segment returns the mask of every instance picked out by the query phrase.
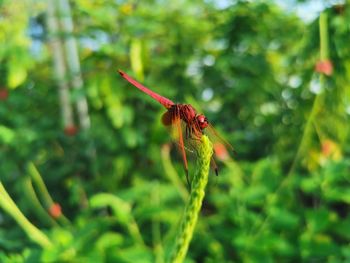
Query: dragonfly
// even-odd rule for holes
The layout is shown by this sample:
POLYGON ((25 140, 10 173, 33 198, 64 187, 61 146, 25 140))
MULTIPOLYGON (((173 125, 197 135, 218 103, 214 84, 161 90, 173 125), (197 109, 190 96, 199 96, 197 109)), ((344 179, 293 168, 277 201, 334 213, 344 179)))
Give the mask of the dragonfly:
MULTIPOLYGON (((165 126, 171 126, 175 128, 178 136, 178 145, 182 156, 184 168, 188 185, 189 185, 188 164, 184 139, 189 140, 200 141, 205 129, 209 130, 211 134, 218 138, 221 143, 235 153, 234 148, 225 139, 220 136, 212 126, 205 115, 201 114, 198 114, 193 106, 189 104, 185 104, 175 103, 169 99, 156 93, 135 80, 123 71, 118 70, 119 74, 126 80, 134 86, 154 99, 164 106, 167 110, 162 117, 162 121, 165 126), (184 125, 184 135, 183 133, 182 122, 184 125)), ((218 168, 212 156, 211 163, 217 176, 218 174, 218 168)))

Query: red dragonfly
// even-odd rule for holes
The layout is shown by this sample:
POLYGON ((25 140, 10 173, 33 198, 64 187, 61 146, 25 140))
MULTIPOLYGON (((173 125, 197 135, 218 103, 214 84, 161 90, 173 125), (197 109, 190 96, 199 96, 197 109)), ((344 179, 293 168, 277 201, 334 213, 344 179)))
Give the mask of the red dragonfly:
MULTIPOLYGON (((223 144, 234 152, 235 152, 232 146, 217 133, 209 122, 207 118, 202 114, 197 114, 196 110, 189 104, 179 104, 172 101, 152 91, 138 82, 122 71, 118 70, 119 74, 130 83, 143 92, 147 94, 156 100, 165 107, 168 111, 163 114, 162 119, 163 124, 167 126, 173 125, 177 129, 178 137, 179 142, 178 142, 181 153, 183 160, 184 167, 186 174, 186 178, 189 185, 188 172, 188 165, 186 153, 184 143, 184 137, 182 133, 181 122, 182 120, 185 125, 185 139, 196 139, 198 142, 203 134, 204 129, 208 128, 212 134, 218 138, 223 144)), ((212 165, 214 168, 216 175, 218 175, 218 169, 216 163, 212 157, 212 165)))

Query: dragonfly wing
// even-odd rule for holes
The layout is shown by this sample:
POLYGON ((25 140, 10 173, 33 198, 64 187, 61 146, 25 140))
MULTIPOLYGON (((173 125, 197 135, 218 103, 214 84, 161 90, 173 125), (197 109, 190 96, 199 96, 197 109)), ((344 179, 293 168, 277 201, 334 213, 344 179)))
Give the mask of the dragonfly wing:
MULTIPOLYGON (((230 159, 230 155, 235 155, 237 154, 235 150, 230 143, 221 136, 219 134, 213 127, 209 124, 207 128, 206 133, 209 137, 213 144, 214 151, 216 159, 223 161, 228 160, 230 159)), ((218 174, 218 170, 214 159, 213 157, 211 163, 216 173, 216 175, 218 174)))
POLYGON ((207 128, 207 130, 209 134, 210 137, 214 137, 213 142, 218 141, 224 145, 227 149, 236 155, 237 154, 233 146, 218 133, 210 123, 207 128))
POLYGON ((161 119, 162 123, 167 129, 172 139, 178 147, 179 149, 183 147, 180 143, 180 133, 181 134, 184 147, 185 148, 185 152, 195 153, 196 146, 195 141, 188 137, 191 135, 189 133, 187 128, 186 130, 186 125, 182 120, 178 121, 178 117, 174 117, 175 111, 173 112, 168 111, 163 114, 161 119), (187 131, 185 138, 182 134, 187 131), (179 126, 178 122, 181 122, 179 126), (179 132, 181 129, 181 133, 179 132), (179 128, 180 125, 180 129, 179 128))
POLYGON ((177 108, 172 115, 172 123, 174 127, 177 131, 178 141, 178 146, 180 150, 183 160, 184 168, 185 170, 187 183, 190 188, 190 184, 188 172, 188 164, 187 159, 184 142, 181 125, 181 120, 179 112, 177 108))

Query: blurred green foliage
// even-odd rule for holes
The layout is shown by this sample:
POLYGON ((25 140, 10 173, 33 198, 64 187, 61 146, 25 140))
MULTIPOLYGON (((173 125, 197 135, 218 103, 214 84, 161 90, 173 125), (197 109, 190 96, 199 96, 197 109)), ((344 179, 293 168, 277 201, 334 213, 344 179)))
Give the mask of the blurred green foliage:
MULTIPOLYGON (((155 91, 175 101, 191 103, 201 112, 205 113, 213 125, 238 151, 237 157, 219 160, 220 176, 210 178, 202 212, 185 262, 350 262, 349 206, 350 200, 349 116, 350 112, 350 4, 329 6, 322 12, 327 15, 329 41, 327 51, 333 70, 331 74, 323 74, 316 66, 320 59, 320 32, 319 19, 307 22, 269 1, 234 1, 223 9, 216 1, 184 1, 180 2, 148 1, 77 0, 71 2, 74 25, 73 35, 77 41, 84 84, 83 91, 70 91, 70 101, 73 105, 81 97, 87 97, 92 128, 85 130, 79 127, 62 127, 57 79, 52 64, 53 57, 46 20, 47 1, 22 1, 0 0, 0 180, 25 216, 48 236, 55 246, 44 249, 32 242, 9 215, 0 210, 0 262, 164 262, 172 247, 186 198, 186 185, 180 157, 173 150, 168 154, 169 134, 159 121, 164 109, 157 103, 134 88, 118 76, 117 69, 123 69, 155 91), (60 204, 65 217, 56 218, 47 214, 53 200, 60 204), (50 197, 28 167, 33 162, 47 187, 50 197)), ((75 110, 75 123, 79 117, 75 110)), ((63 39, 71 36, 59 35, 63 39)))

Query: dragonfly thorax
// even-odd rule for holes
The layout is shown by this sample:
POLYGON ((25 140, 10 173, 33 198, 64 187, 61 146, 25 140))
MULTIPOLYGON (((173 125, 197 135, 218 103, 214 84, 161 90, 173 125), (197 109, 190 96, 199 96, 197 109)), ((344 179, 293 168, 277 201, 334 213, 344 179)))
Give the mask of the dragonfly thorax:
POLYGON ((190 127, 190 131, 194 129, 198 131, 200 130, 201 131, 206 128, 209 124, 208 119, 202 114, 197 114, 196 111, 191 105, 187 104, 177 104, 173 106, 180 112, 181 119, 190 127))
POLYGON ((191 105, 187 104, 177 104, 176 107, 177 105, 180 115, 181 119, 188 124, 192 124, 195 119, 197 115, 195 110, 191 105))

